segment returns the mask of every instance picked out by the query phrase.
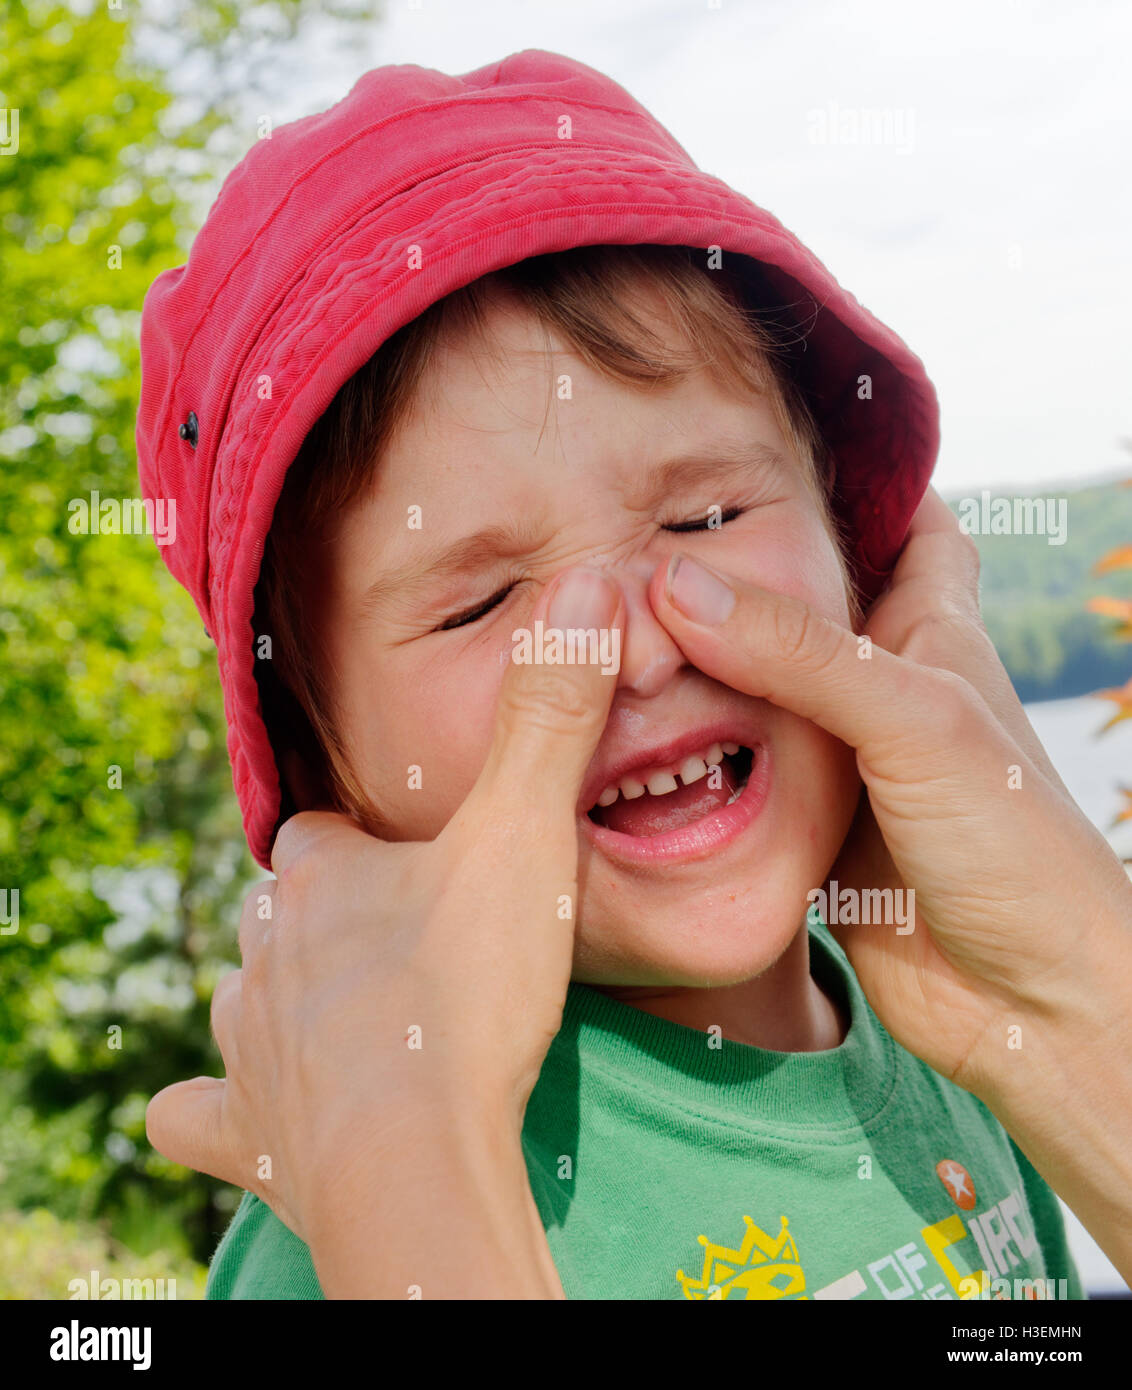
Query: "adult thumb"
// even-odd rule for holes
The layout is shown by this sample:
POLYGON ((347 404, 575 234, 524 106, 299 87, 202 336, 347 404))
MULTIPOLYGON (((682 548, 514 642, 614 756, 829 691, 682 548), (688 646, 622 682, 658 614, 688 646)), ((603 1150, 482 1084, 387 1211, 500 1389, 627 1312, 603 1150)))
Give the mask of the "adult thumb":
POLYGON ((493 740, 483 770, 464 806, 475 823, 485 811, 487 821, 546 825, 547 812, 572 829, 583 779, 606 724, 619 672, 625 609, 621 589, 612 578, 588 567, 575 567, 558 576, 532 612, 531 627, 512 632, 512 653, 499 694, 493 740))
POLYGON ((242 1179, 231 1172, 231 1163, 223 1137, 222 1111, 226 1082, 218 1078, 199 1077, 169 1085, 152 1097, 145 1111, 145 1125, 147 1137, 152 1147, 172 1162, 238 1185, 247 1185, 242 1179))

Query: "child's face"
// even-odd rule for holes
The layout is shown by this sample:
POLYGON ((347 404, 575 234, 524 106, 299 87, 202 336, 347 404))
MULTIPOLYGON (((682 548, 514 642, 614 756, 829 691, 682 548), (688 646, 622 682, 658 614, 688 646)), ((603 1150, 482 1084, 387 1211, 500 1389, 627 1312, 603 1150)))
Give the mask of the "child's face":
MULTIPOLYGON (((690 664, 650 608, 645 587, 659 560, 682 548, 754 584, 799 597, 825 616, 849 627, 848 606, 835 545, 765 398, 736 396, 703 371, 665 389, 624 386, 590 367, 552 336, 520 308, 495 300, 488 324, 505 355, 491 362, 474 340, 448 343, 432 357, 417 407, 383 454, 370 492, 350 509, 337 533, 312 560, 338 718, 356 774, 394 840, 432 840, 443 828, 476 781, 491 742, 497 698, 515 629, 528 627, 535 596, 560 570, 582 562, 607 570, 623 588, 628 614, 610 717, 591 768, 607 768, 629 749, 648 770, 674 759, 648 756, 677 737, 691 735, 694 753, 726 741, 757 749, 749 790, 757 793, 726 816, 744 825, 705 849, 666 852, 666 837, 618 834, 579 815, 579 904, 574 977, 592 984, 721 986, 752 978, 774 962, 800 928, 808 890, 822 884, 853 817, 859 786, 853 751, 810 722, 716 682, 690 664), (448 552, 487 526, 523 532, 514 554, 478 555, 451 575, 434 562, 370 595, 375 583, 448 552), (665 462, 679 456, 703 462, 735 443, 778 450, 790 460, 780 469, 755 461, 663 475, 665 462), (719 528, 678 534, 664 525, 704 519, 713 505, 722 509, 719 528), (446 622, 480 608, 514 582, 498 605, 463 625, 439 631, 446 622), (410 789, 409 766, 420 765, 422 787, 410 789), (570 377, 570 399, 558 399, 562 375, 570 377)), ((676 809, 709 786, 705 777, 657 808, 678 822, 697 808, 676 809)), ((638 815, 636 797, 610 810, 638 815)))

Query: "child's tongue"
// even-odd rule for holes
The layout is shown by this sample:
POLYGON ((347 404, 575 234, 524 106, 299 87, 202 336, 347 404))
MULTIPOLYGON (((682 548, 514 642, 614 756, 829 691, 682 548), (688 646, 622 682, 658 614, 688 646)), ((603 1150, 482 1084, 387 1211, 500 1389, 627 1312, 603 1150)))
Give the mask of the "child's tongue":
POLYGON ((641 796, 631 800, 621 797, 609 807, 598 808, 593 815, 599 823, 617 832, 637 836, 652 836, 677 829, 725 806, 732 791, 727 778, 723 778, 724 785, 714 789, 708 785, 711 779, 705 777, 687 786, 680 785, 676 790, 661 796, 654 796, 647 791, 641 796))

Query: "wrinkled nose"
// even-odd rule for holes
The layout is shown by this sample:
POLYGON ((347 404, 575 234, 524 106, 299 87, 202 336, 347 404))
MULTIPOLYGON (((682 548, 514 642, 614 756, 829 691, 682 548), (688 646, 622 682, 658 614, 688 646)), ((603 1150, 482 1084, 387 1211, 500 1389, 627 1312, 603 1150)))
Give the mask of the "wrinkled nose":
POLYGON ((661 690, 675 672, 687 664, 686 657, 654 614, 646 592, 659 558, 655 554, 651 557, 641 556, 621 563, 604 565, 593 563, 593 567, 605 573, 619 585, 624 595, 627 615, 621 639, 621 663, 617 689, 629 691, 644 698, 651 698, 661 690))

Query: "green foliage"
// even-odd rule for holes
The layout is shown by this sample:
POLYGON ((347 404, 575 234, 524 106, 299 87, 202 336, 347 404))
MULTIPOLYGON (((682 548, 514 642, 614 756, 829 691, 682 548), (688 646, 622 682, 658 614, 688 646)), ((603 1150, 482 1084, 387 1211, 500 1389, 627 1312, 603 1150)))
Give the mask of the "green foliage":
MULTIPOLYGON (((141 299, 158 272, 181 260, 182 204, 196 175, 181 165, 178 154, 201 143, 202 125, 169 133, 167 92, 126 51, 127 28, 102 7, 83 17, 61 7, 16 5, 5 12, 0 39, 0 106, 19 109, 19 150, 0 161, 4 243, 0 291, 8 312, 0 339, 0 697, 0 886, 19 891, 19 932, 0 938, 0 1039, 6 1080, 0 1091, 0 1157, 5 1205, 48 1204, 57 1215, 137 1223, 138 1204, 184 1218, 172 1235, 202 1257, 224 1215, 215 1183, 175 1167, 151 1151, 144 1136, 145 1100, 169 1081, 220 1069, 208 1030, 208 996, 219 971, 233 959, 240 880, 250 876, 230 792, 221 706, 209 644, 191 602, 168 575, 150 536, 71 535, 67 502, 92 492, 124 499, 138 494, 133 437, 139 378, 137 332, 141 299)), ((141 1241, 171 1234, 157 1219, 141 1241)))
POLYGON ((1064 545, 1050 545, 1045 535, 974 535, 981 561, 980 593, 987 630, 1023 701, 1064 698, 1124 684, 1130 672, 1127 648, 1112 640, 1113 622, 1084 610, 1087 599, 1104 594, 1132 599, 1132 571, 1117 571, 1099 577, 1092 572, 1097 560, 1132 536, 1132 490, 1114 482, 1065 493, 1053 486, 1046 495, 1064 495, 1067 502, 1067 531, 1064 545))
POLYGON ((161 1250, 140 1258, 107 1235, 105 1229, 91 1223, 62 1222, 51 1212, 42 1208, 26 1212, 0 1213, 0 1299, 71 1299, 81 1291, 71 1286, 73 1280, 83 1279, 88 1291, 94 1270, 100 1295, 106 1278, 165 1280, 161 1287, 167 1299, 171 1291, 179 1301, 203 1298, 207 1267, 161 1250))
MULTIPOLYGON (((0 888, 19 892, 19 931, 0 937, 0 1209, 48 1207, 58 1218, 105 1222, 108 1236, 165 1257, 207 1259, 239 1192, 167 1162, 146 1143, 143 1109, 155 1091, 176 1080, 223 1071, 209 1031, 209 999, 218 976, 237 961, 239 901, 258 873, 244 848, 226 754, 224 722, 212 648, 191 601, 169 576, 149 535, 72 535, 68 503, 93 492, 122 500, 138 496, 134 427, 140 384, 137 337, 144 294, 159 272, 183 262, 199 216, 223 174, 255 138, 235 119, 236 99, 255 87, 253 67, 278 39, 296 35, 308 15, 364 15, 365 8, 283 0, 234 6, 225 0, 177 0, 160 7, 13 3, 0 10, 0 109, 19 111, 19 149, 0 158, 0 627, 0 888), (171 53, 196 65, 189 92, 172 92, 163 73, 171 53)), ((15 1224, 4 1238, 31 1240, 41 1226, 15 1224)))

